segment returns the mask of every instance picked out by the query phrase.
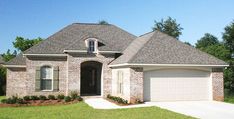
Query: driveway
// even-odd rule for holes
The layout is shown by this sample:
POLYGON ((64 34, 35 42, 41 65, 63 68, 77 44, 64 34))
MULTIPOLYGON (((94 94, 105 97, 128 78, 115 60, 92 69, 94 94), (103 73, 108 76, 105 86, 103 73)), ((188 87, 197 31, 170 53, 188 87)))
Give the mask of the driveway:
POLYGON ((162 108, 176 112, 183 114, 192 116, 197 118, 208 119, 234 119, 234 104, 230 104, 222 102, 212 101, 181 101, 183 102, 177 101, 179 102, 147 102, 145 103, 153 106, 157 106, 161 108, 162 108))

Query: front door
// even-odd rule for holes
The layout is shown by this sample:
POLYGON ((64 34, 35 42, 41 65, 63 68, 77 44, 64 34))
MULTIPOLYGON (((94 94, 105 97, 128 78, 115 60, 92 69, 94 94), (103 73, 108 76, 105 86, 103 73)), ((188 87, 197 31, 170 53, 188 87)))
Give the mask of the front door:
POLYGON ((80 88, 81 86, 80 90, 81 89, 80 91, 81 95, 86 96, 96 95, 100 95, 101 93, 101 67, 102 65, 100 63, 92 61, 88 62, 82 63, 81 68, 81 83, 80 88))
POLYGON ((95 92, 96 88, 97 78, 96 74, 97 72, 95 68, 91 67, 86 67, 82 69, 81 76, 81 91, 83 92, 80 92, 84 95, 94 95, 97 93, 95 92))

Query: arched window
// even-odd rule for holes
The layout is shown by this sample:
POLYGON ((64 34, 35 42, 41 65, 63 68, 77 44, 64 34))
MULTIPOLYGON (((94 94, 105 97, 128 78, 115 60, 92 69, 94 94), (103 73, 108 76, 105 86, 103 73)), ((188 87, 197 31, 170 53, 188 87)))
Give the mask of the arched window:
POLYGON ((89 52, 93 53, 94 52, 96 51, 95 47, 96 49, 95 45, 95 41, 93 40, 89 40, 88 43, 88 48, 89 52))
POLYGON ((53 76, 53 72, 52 67, 48 66, 44 66, 42 67, 41 68, 41 90, 52 90, 52 86, 53 76))

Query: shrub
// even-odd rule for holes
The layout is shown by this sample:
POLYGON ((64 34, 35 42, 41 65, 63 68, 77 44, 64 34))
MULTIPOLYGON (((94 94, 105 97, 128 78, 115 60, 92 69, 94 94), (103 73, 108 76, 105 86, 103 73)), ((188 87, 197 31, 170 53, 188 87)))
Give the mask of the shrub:
POLYGON ((15 104, 17 100, 16 98, 8 98, 7 100, 6 98, 6 103, 9 104, 15 104))
POLYGON ((25 101, 29 101, 30 100, 30 96, 25 96, 23 98, 25 101))
POLYGON ((3 99, 2 98, 1 103, 4 103, 4 105, 7 101, 7 99, 3 99))
POLYGON ((83 98, 79 96, 78 96, 75 98, 79 101, 83 101, 83 98))
POLYGON ((39 97, 37 96, 30 96, 30 99, 33 100, 39 100, 39 97))
POLYGON ((144 102, 143 101, 139 99, 136 99, 135 102, 136 104, 140 104, 144 102))
POLYGON ((70 102, 71 101, 71 97, 69 96, 65 96, 64 101, 66 102, 70 102))
POLYGON ((72 91, 71 90, 70 95, 73 100, 77 98, 78 96, 78 92, 76 91, 72 91))
POLYGON ((128 104, 128 101, 120 97, 112 96, 108 94, 107 97, 108 98, 112 100, 121 104, 128 104))
POLYGON ((56 99, 54 95, 48 95, 48 99, 53 100, 55 100, 56 99))
POLYGON ((16 101, 17 104, 25 104, 24 100, 22 98, 18 98, 16 101))
POLYGON ((39 98, 41 100, 46 100, 48 98, 46 96, 42 95, 40 95, 39 98))
POLYGON ((59 94, 57 97, 57 99, 62 100, 63 100, 65 96, 63 94, 59 94))

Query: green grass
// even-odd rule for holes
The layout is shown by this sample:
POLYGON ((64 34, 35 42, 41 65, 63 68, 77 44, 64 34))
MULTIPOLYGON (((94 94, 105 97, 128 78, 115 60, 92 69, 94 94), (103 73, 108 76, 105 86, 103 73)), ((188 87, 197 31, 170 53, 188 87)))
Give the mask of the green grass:
POLYGON ((94 109, 90 107, 86 104, 87 103, 82 102, 80 103, 67 105, 53 106, 49 106, 27 107, 8 107, 0 108, 0 118, 3 119, 188 119, 193 118, 188 116, 187 116, 173 112, 156 107, 133 108, 129 109, 104 110, 94 109))

